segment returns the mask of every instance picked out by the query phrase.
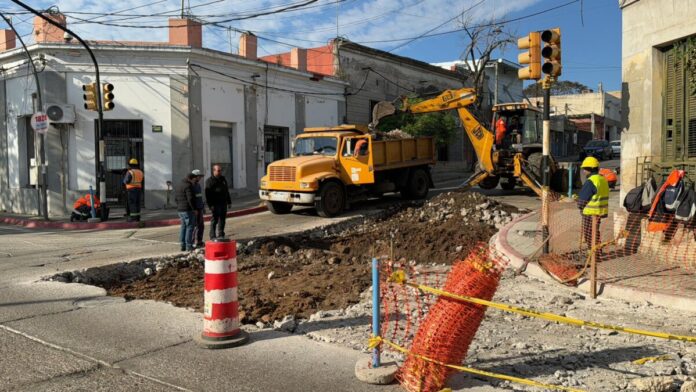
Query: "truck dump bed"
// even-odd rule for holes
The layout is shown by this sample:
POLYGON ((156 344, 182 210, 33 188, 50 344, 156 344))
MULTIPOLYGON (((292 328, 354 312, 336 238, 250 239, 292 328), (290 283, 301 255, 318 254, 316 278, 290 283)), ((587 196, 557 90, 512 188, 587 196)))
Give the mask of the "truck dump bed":
POLYGON ((432 137, 418 137, 416 138, 393 140, 373 140, 372 144, 373 156, 373 163, 375 171, 385 170, 436 163, 435 162, 435 149, 434 142, 432 137))

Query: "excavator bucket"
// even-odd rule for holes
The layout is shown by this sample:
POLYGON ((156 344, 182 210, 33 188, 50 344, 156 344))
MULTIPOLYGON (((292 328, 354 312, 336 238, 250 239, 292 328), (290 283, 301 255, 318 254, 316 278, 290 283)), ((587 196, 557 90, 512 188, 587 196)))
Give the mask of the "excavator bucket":
POLYGON ((368 126, 370 130, 374 130, 377 126, 382 118, 390 116, 396 113, 396 109, 395 105, 391 102, 387 101, 381 101, 375 105, 372 112, 372 116, 373 120, 368 126))

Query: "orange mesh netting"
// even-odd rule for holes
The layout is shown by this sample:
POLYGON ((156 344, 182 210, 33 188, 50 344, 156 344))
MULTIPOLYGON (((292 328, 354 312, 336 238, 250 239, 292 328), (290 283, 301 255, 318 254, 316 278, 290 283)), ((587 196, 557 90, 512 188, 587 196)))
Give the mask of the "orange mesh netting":
MULTIPOLYGON (((691 297, 696 298, 696 217, 689 220, 679 220, 673 212, 658 209, 652 213, 629 213, 625 208, 610 204, 609 214, 599 219, 593 231, 592 218, 583 217, 574 200, 555 201, 550 204, 548 245, 549 254, 542 254, 542 242, 539 230, 537 244, 539 248, 533 257, 548 274, 563 283, 573 283, 574 277, 581 283, 590 278, 590 259, 593 240, 595 245, 597 265, 597 282, 634 288, 643 291, 691 297)), ((540 219, 540 213, 531 219, 540 219)))
MULTIPOLYGON (((485 307, 441 297, 436 300, 419 326, 414 338, 410 351, 447 364, 461 364, 484 316, 485 307)), ((442 289, 452 293, 490 300, 497 289, 500 277, 500 265, 490 258, 486 247, 480 247, 467 257, 465 261, 454 264, 442 289)), ((408 356, 396 377, 406 390, 422 392, 439 391, 445 384, 447 378, 453 370, 414 356, 408 356)))

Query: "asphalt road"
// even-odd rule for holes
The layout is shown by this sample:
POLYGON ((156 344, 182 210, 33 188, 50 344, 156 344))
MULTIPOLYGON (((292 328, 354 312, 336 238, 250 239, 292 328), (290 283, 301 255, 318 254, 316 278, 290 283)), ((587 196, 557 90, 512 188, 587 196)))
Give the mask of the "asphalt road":
MULTIPOLYGON (((0 390, 141 390, 300 391, 313 390, 352 391, 397 391, 398 386, 376 387, 358 382, 353 375, 353 366, 361 354, 356 351, 310 340, 305 337, 264 330, 252 332, 252 343, 242 348, 217 351, 207 351, 196 347, 191 338, 202 329, 201 314, 152 301, 128 301, 106 297, 103 289, 87 285, 40 282, 40 278, 62 271, 76 270, 146 257, 178 253, 178 226, 130 230, 78 231, 39 230, 0 225, 0 370, 0 390)), ((319 218, 312 209, 300 209, 282 217, 264 213, 228 219, 226 233, 234 239, 301 231, 348 219, 375 214, 396 200, 392 197, 357 204, 343 216, 331 219, 319 218)), ((501 201, 527 208, 536 208, 539 204, 537 197, 527 190, 504 191, 498 189, 484 192, 501 201)), ((430 196, 455 189, 462 179, 442 183, 430 196)))

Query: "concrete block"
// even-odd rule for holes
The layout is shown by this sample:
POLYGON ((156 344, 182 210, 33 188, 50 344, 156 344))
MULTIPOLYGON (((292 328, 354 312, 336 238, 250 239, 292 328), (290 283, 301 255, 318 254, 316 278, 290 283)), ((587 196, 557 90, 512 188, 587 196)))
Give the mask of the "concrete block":
POLYGON ((126 303, 104 302, 102 306, 86 307, 72 312, 49 315, 8 323, 11 327, 54 344, 65 347, 109 363, 113 363, 152 351, 189 341, 196 330, 202 330, 203 324, 201 315, 189 310, 177 308, 167 304, 150 301, 134 301, 126 303))
POLYGON ((0 289, 0 323, 34 316, 61 312, 78 308, 79 304, 75 302, 103 297, 106 291, 97 287, 53 282, 37 282, 17 285, 0 289))
POLYGON ((0 329, 0 370, 0 390, 7 390, 65 375, 88 371, 96 368, 97 364, 78 358, 70 354, 53 349, 15 333, 0 329))
POLYGON ((172 391, 173 388, 148 380, 148 379, 129 374, 122 370, 110 368, 104 368, 84 373, 73 374, 66 377, 56 378, 33 385, 27 390, 47 392, 72 390, 73 391, 105 392, 148 391, 157 392, 172 391))
POLYGON ((208 350, 197 348, 194 342, 189 342, 117 363, 119 367, 150 376, 188 389, 210 391, 350 391, 355 392, 368 391, 395 392, 401 389, 396 385, 375 387, 358 381, 353 374, 354 364, 362 354, 357 351, 311 340, 304 336, 292 335, 271 330, 249 331, 250 339, 249 344, 228 350, 208 350))

